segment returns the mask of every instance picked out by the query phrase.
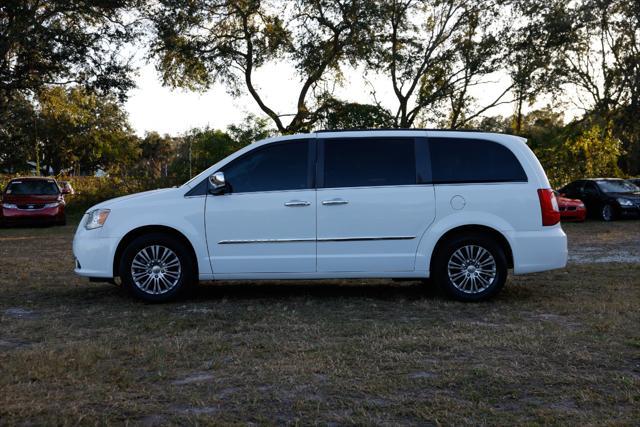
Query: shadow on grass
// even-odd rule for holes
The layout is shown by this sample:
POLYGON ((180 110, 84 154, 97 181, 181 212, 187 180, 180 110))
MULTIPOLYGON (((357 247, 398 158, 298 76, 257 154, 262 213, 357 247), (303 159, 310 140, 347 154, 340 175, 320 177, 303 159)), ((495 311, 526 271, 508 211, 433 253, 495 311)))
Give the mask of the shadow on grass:
MULTIPOLYGON (((258 282, 245 281, 205 282, 193 287, 188 293, 177 300, 164 304, 204 303, 221 300, 242 301, 250 302, 259 300, 275 302, 284 302, 301 298, 310 298, 320 300, 334 301, 340 299, 372 299, 389 301, 398 300, 447 299, 433 283, 409 282, 398 282, 377 280, 373 283, 362 281, 296 281, 276 282, 272 281, 258 282)), ((102 301, 106 304, 113 304, 115 299, 134 303, 139 301, 121 286, 97 283, 87 283, 86 286, 63 289, 51 290, 46 294, 58 300, 63 299, 81 301, 85 303, 98 304, 102 301)))
POLYGON ((183 300, 193 301, 221 299, 245 300, 269 299, 278 301, 303 297, 307 297, 323 299, 363 298, 385 300, 435 298, 441 298, 441 294, 438 288, 431 283, 409 282, 378 281, 371 283, 354 281, 288 282, 241 282, 233 282, 207 283, 194 287, 193 292, 183 300))

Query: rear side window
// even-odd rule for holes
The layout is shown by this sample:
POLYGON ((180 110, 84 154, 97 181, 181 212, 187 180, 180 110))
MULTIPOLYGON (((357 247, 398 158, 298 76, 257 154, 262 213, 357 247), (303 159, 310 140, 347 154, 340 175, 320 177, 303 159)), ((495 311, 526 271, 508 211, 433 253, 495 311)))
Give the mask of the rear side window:
POLYGON ((515 156, 507 147, 491 141, 474 139, 448 138, 430 138, 429 142, 431 154, 433 183, 472 183, 495 182, 527 182, 527 177, 521 165, 515 156))
POLYGON ((250 152, 224 167, 225 178, 233 193, 293 190, 310 188, 309 171, 309 144, 307 140, 268 145, 250 152))
POLYGON ((413 138, 352 138, 348 139, 330 139, 324 140, 324 188, 375 186, 404 185, 416 184, 415 142, 413 138))

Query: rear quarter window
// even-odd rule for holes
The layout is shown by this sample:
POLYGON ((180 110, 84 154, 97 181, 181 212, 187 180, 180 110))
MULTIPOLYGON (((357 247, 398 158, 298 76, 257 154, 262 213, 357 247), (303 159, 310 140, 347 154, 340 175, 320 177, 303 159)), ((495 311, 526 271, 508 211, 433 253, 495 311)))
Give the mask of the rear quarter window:
POLYGON ((431 155, 433 180, 433 184, 444 183, 480 183, 503 182, 527 182, 527 176, 519 161, 508 148, 498 143, 486 140, 476 139, 450 138, 430 138, 429 143, 431 155))

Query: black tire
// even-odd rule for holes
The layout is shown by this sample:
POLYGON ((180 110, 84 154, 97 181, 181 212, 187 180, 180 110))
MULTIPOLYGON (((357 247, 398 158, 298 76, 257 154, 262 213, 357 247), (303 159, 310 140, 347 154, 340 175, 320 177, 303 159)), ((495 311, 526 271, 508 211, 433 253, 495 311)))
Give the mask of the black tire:
MULTIPOLYGON (((506 257, 503 249, 499 243, 491 237, 483 234, 471 234, 454 236, 439 246, 435 255, 431 271, 435 282, 447 295, 459 301, 470 302, 488 300, 497 294, 503 287, 507 278, 508 268, 506 257), (477 264, 492 263, 483 267, 469 266, 474 268, 471 273, 465 268, 452 266, 454 279, 458 275, 458 286, 453 282, 449 273, 449 262, 458 250, 464 251, 470 246, 478 258, 477 264), (475 276, 463 285, 459 283, 468 273, 475 276), (489 254, 491 258, 477 248, 481 248, 489 254), (473 286, 476 286, 476 290, 472 290, 473 286), (486 281, 486 285, 480 283, 486 281), (491 268, 491 273, 487 273, 491 268), (469 289, 465 291, 467 285, 469 289)), ((459 255, 455 255, 454 262, 460 261, 459 255)), ((464 266, 466 261, 458 263, 464 266)))
POLYGON ((606 204, 601 207, 600 212, 600 219, 603 221, 608 222, 612 221, 616 219, 616 212, 615 208, 616 207, 611 204, 606 204))
MULTIPOLYGON (((189 250, 181 240, 169 235, 161 233, 150 233, 134 239, 124 250, 120 261, 119 274, 124 287, 136 297, 148 302, 164 302, 174 300, 185 293, 192 285, 195 280, 195 261, 189 250), (166 280, 171 282, 173 286, 163 285, 166 289, 161 289, 160 279, 156 280, 158 293, 150 288, 155 286, 153 277, 146 291, 139 285, 143 279, 135 280, 132 272, 134 259, 141 251, 146 250, 145 254, 150 255, 153 247, 159 247, 157 261, 166 253, 172 253, 171 257, 177 258, 179 265, 179 270, 172 266, 171 270, 167 272, 166 280), (169 278, 170 272, 173 276, 169 278), (170 252, 165 252, 166 248, 170 252)), ((139 274, 147 274, 151 276, 157 273, 141 271, 144 270, 135 266, 139 274)), ((137 258, 136 265, 140 264, 137 258)))

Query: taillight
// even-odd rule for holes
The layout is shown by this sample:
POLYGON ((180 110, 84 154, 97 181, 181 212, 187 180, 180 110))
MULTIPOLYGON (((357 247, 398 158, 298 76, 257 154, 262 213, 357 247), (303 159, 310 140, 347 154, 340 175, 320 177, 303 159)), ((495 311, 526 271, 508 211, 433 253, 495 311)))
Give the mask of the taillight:
POLYGON ((560 214, 558 206, 557 200, 554 193, 552 189, 539 189, 537 190, 539 198, 542 216, 542 226, 551 226, 557 224, 560 220, 560 214))

